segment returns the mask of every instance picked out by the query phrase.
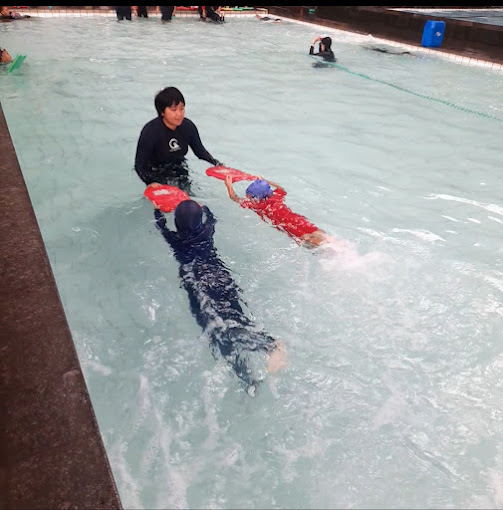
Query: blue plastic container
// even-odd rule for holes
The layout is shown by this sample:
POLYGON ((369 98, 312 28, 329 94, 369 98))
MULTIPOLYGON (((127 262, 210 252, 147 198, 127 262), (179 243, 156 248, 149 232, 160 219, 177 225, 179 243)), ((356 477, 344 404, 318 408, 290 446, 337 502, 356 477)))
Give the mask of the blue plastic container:
POLYGON ((445 30, 445 21, 436 21, 428 20, 425 24, 422 37, 422 46, 427 47, 440 47, 442 42, 445 30))

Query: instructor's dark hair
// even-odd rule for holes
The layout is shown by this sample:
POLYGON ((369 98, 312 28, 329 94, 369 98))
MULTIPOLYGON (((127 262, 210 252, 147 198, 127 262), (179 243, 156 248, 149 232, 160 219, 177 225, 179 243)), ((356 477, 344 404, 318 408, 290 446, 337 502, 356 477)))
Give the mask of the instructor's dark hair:
POLYGON ((158 92, 155 98, 155 107, 157 111, 159 116, 161 116, 165 109, 165 108, 170 107, 174 104, 175 106, 182 102, 185 106, 185 101, 183 96, 177 88, 173 87, 168 87, 158 92))

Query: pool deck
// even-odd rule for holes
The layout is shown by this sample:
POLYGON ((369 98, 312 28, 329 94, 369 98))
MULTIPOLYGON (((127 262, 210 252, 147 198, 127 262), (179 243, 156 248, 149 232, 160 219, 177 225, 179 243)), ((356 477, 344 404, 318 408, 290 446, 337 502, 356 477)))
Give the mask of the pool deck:
POLYGON ((91 402, 42 237, 2 109, 0 104, 0 170, 2 177, 0 193, 0 237, 2 293, 0 299, 0 322, 2 358, 1 376, 2 422, 0 488, 0 509, 21 509, 36 508, 45 509, 68 508, 117 509, 122 508, 91 402))

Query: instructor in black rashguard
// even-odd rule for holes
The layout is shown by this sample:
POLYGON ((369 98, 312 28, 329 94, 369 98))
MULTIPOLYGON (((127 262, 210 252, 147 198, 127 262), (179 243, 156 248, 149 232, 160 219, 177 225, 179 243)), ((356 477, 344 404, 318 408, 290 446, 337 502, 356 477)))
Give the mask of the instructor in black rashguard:
POLYGON ((187 164, 185 157, 189 146, 197 157, 208 162, 212 165, 223 165, 206 150, 202 143, 197 129, 194 123, 185 116, 185 100, 180 91, 174 87, 167 87, 155 96, 155 107, 158 113, 158 117, 150 121, 143 127, 138 142, 135 160, 135 169, 139 176, 146 184, 156 187, 162 184, 174 185, 190 194, 190 184, 187 164))

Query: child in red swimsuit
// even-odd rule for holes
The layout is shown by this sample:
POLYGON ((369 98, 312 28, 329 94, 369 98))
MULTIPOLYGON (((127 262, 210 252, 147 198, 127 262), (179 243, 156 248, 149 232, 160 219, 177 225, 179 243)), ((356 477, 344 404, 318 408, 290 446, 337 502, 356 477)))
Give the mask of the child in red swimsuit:
POLYGON ((230 198, 238 203, 244 208, 253 209, 263 220, 267 219, 279 230, 283 231, 298 242, 312 248, 319 245, 324 242, 329 240, 325 233, 316 226, 307 220, 304 216, 295 213, 283 202, 287 192, 279 185, 261 178, 256 179, 250 184, 246 190, 246 198, 239 198, 236 194, 232 186, 232 177, 227 176, 225 182, 230 198), (272 190, 271 185, 277 189, 272 190))

